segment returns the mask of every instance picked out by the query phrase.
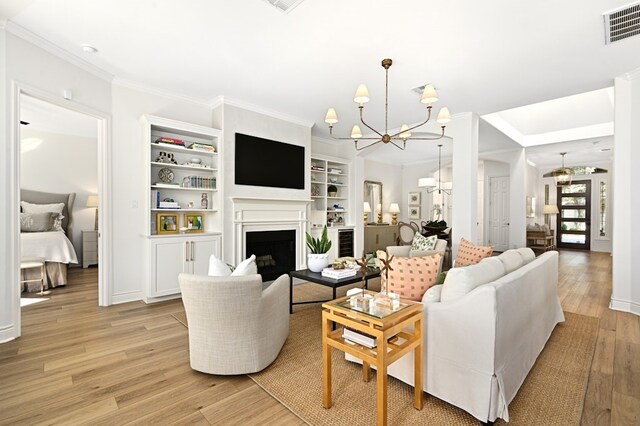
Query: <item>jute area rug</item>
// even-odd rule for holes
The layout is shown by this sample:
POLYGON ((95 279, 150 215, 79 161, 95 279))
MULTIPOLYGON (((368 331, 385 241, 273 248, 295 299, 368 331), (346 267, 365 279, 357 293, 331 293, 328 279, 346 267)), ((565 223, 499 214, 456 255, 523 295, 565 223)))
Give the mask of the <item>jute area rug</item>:
MULTIPOLYGON (((345 360, 342 352, 333 349, 333 406, 329 409, 322 408, 321 306, 313 305, 297 305, 291 318, 290 335, 277 359, 263 371, 249 376, 261 387, 303 420, 312 425, 374 425, 376 421, 376 387, 375 376, 366 384, 362 379, 361 366, 345 360)), ((597 334, 599 319, 565 312, 566 322, 557 326, 531 371, 509 407, 510 419, 509 425, 579 425, 597 334)), ((479 421, 463 410, 427 394, 423 410, 419 411, 413 407, 413 387, 389 376, 388 387, 388 425, 438 424, 443 425, 478 425, 479 421)), ((304 284, 296 287, 296 300, 314 300, 330 297, 330 290, 313 284, 304 284)), ((185 325, 184 315, 173 315, 185 325)), ((495 424, 507 424, 500 420, 495 424)))

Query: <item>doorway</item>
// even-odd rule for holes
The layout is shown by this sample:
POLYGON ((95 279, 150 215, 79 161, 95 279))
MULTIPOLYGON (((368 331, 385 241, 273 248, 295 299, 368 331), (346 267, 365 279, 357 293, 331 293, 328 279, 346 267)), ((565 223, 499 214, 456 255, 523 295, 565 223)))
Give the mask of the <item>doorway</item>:
POLYGON ((510 192, 510 179, 507 175, 502 177, 491 177, 489 183, 489 236, 488 243, 493 246, 495 251, 504 251, 508 249, 509 245, 509 232, 510 200, 509 196, 510 192))
POLYGON ((591 180, 574 181, 571 185, 565 185, 557 187, 557 201, 559 212, 557 219, 557 228, 559 232, 557 246, 560 248, 564 248, 584 250, 590 250, 591 206, 591 180))

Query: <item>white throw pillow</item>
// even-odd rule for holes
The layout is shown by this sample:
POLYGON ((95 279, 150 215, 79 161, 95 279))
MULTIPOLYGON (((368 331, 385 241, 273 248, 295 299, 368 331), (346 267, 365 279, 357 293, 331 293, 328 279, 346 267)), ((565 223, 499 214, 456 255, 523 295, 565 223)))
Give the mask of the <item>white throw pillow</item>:
POLYGON ((501 261, 494 257, 484 258, 479 264, 449 269, 442 288, 440 301, 443 302, 454 300, 461 297, 470 292, 479 286, 493 281, 505 275, 505 269, 501 261))
POLYGON ((522 247, 524 248, 518 248, 517 250, 520 254, 523 260, 524 264, 525 265, 534 260, 536 256, 534 252, 531 248, 527 247, 522 247))
POLYGON ((243 260, 234 270, 230 275, 233 276, 250 275, 257 274, 257 266, 255 260, 257 256, 253 255, 247 259, 243 260))
POLYGON ((441 296, 443 285, 439 284, 431 287, 427 290, 423 296, 422 301, 423 304, 441 302, 441 296))
POLYGON ((522 255, 515 249, 510 249, 496 257, 498 259, 503 263, 506 273, 507 274, 512 272, 521 267, 524 263, 522 255))
POLYGON ((214 255, 210 255, 209 265, 208 276, 222 277, 231 275, 231 270, 229 266, 221 260, 214 255))
POLYGON ((35 213, 50 212, 61 213, 64 207, 64 203, 44 204, 35 204, 23 201, 21 201, 20 204, 24 213, 35 213))

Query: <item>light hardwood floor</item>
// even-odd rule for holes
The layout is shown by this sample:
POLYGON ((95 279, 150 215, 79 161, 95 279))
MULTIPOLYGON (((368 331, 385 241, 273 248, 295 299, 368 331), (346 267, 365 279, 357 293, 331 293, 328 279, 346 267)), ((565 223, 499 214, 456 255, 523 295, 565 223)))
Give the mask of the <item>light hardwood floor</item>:
MULTIPOLYGON (((183 311, 179 300, 149 306, 139 302, 101 308, 97 306, 96 268, 87 270, 75 269, 70 271, 70 286, 54 290, 50 300, 23 309, 23 336, 17 340, 0 345, 0 424, 81 424, 102 425, 145 424, 190 424, 297 425, 304 423, 245 376, 225 377, 197 373, 189 368, 187 330, 172 317, 171 313, 183 311)), ((562 251, 560 257, 559 294, 565 311, 600 317, 600 328, 581 422, 586 425, 640 425, 640 318, 607 309, 611 289, 611 258, 608 254, 562 251)))

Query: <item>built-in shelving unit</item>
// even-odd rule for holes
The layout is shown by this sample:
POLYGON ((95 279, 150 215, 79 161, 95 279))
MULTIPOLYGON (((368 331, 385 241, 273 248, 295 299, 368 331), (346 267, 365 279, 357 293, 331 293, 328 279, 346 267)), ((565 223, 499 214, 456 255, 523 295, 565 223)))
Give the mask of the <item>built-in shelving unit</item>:
POLYGON ((351 225, 349 213, 350 190, 349 179, 349 174, 350 164, 345 161, 339 161, 335 159, 330 159, 325 157, 312 155, 311 160, 311 197, 313 201, 311 205, 311 215, 312 227, 322 227, 325 225, 337 227, 351 225), (335 188, 335 193, 328 191, 335 188))
POLYGON ((222 179, 222 131, 212 128, 144 114, 141 118, 144 134, 145 159, 147 180, 146 217, 144 234, 148 237, 148 254, 149 280, 146 286, 145 301, 152 302, 178 297, 180 292, 177 276, 182 272, 206 275, 210 254, 220 256, 222 252, 222 179), (175 233, 158 232, 158 218, 162 215, 177 215, 177 223, 169 225, 175 233), (162 137, 183 141, 184 146, 159 141, 162 137), (198 149, 197 144, 213 147, 210 149, 198 149), (175 203, 171 207, 160 205, 160 202, 175 203), (199 230, 195 223, 201 223, 203 227, 199 230), (206 197, 206 207, 202 201, 206 197))

